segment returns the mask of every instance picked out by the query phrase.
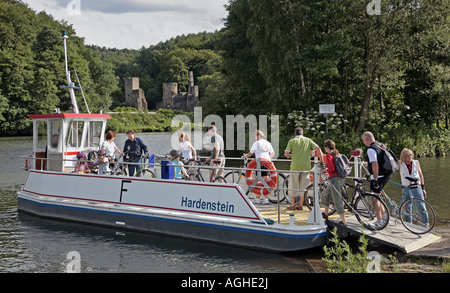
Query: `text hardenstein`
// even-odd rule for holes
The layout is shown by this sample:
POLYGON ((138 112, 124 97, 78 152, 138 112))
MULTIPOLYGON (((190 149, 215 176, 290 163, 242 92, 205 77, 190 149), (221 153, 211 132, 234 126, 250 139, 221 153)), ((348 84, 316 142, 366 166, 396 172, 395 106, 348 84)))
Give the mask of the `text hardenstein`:
POLYGON ((192 200, 187 197, 182 197, 181 202, 181 207, 194 208, 201 210, 210 211, 229 213, 234 213, 234 205, 232 204, 227 203, 229 202, 224 203, 220 201, 205 201, 201 199, 196 200, 192 200))

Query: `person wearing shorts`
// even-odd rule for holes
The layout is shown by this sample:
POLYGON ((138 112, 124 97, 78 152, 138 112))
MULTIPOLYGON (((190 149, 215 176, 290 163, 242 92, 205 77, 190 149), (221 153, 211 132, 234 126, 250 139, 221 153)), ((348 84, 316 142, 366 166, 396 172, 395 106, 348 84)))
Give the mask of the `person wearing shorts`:
MULTIPOLYGON (((320 162, 323 163, 323 157, 322 152, 319 146, 309 138, 303 136, 303 129, 298 127, 295 131, 295 137, 289 141, 284 154, 287 157, 292 159, 290 167, 290 171, 311 171, 310 151, 315 150, 319 157, 320 162)), ((301 194, 308 186, 310 182, 308 172, 292 172, 289 179, 288 194, 291 199, 291 205, 286 209, 293 210, 297 209, 302 211, 303 201, 304 199, 302 195, 297 206, 295 203, 295 198, 301 194)))
POLYGON ((217 168, 211 170, 210 175, 210 182, 214 181, 215 178, 214 173, 217 176, 223 176, 223 167, 225 167, 225 163, 224 144, 223 138, 217 133, 217 129, 215 125, 208 126, 208 133, 211 138, 211 143, 212 147, 211 152, 211 156, 205 161, 210 162, 210 166, 217 167, 217 168))

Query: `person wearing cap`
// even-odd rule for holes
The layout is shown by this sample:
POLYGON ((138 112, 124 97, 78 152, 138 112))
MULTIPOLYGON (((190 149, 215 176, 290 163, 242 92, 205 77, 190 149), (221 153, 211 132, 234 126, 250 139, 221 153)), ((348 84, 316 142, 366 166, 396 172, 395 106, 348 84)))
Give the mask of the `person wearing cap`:
POLYGON ((95 166, 98 165, 98 174, 102 175, 105 174, 109 174, 110 170, 109 165, 109 160, 106 155, 106 151, 102 149, 101 148, 98 152, 98 158, 94 161, 93 165, 95 166))
POLYGON ((182 173, 187 177, 185 178, 189 178, 189 176, 184 167, 182 166, 184 165, 183 162, 179 161, 180 156, 178 152, 179 151, 173 150, 170 151, 171 160, 170 164, 175 166, 173 167, 174 171, 174 179, 177 180, 182 180, 182 173))
POLYGON ((89 167, 86 161, 86 156, 84 153, 80 152, 77 155, 78 162, 76 164, 74 170, 75 173, 89 173, 90 171, 89 167))

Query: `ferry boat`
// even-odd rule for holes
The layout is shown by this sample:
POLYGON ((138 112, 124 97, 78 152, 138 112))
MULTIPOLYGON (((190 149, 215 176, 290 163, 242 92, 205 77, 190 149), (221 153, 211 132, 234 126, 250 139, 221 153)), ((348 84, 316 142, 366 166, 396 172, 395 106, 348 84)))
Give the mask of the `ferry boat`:
MULTIPOLYGON (((33 154, 28 160, 28 175, 18 194, 18 210, 41 217, 51 218, 137 231, 147 232, 238 246, 261 250, 280 252, 303 250, 324 245, 327 240, 327 227, 322 218, 318 202, 311 212, 301 212, 305 219, 301 218, 300 211, 280 211, 280 207, 274 204, 269 208, 260 209, 250 201, 239 184, 184 181, 159 178, 145 178, 84 173, 73 173, 77 155, 80 151, 86 153, 98 149, 104 138, 107 120, 112 118, 106 114, 79 113, 74 93, 75 85, 71 81, 66 59, 66 71, 69 90, 73 105, 73 111, 69 113, 36 114, 29 117, 33 120, 33 154)), ((154 168, 164 168, 163 164, 154 163, 154 168)), ((63 33, 64 47, 68 36, 63 33)), ((319 166, 314 173, 317 177, 319 166)))

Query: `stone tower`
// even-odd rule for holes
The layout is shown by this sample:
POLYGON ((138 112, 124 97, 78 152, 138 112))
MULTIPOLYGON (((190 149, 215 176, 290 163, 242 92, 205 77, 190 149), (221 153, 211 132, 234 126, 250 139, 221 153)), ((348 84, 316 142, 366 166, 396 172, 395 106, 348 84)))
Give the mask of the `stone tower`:
POLYGON ((139 110, 147 110, 148 108, 148 104, 145 97, 144 91, 140 88, 139 87, 139 78, 137 77, 127 77, 129 78, 124 78, 125 90, 125 106, 128 107, 133 107, 139 110))
POLYGON ((189 83, 188 92, 182 92, 178 93, 178 84, 175 82, 167 82, 163 83, 163 93, 162 102, 158 106, 158 108, 168 108, 190 112, 193 111, 198 102, 199 94, 198 86, 194 85, 194 78, 193 73, 191 70, 189 73, 189 83))
POLYGON ((178 83, 174 82, 167 82, 163 83, 163 93, 162 108, 166 109, 167 108, 172 108, 173 104, 173 96, 174 98, 177 94, 178 96, 178 83))

